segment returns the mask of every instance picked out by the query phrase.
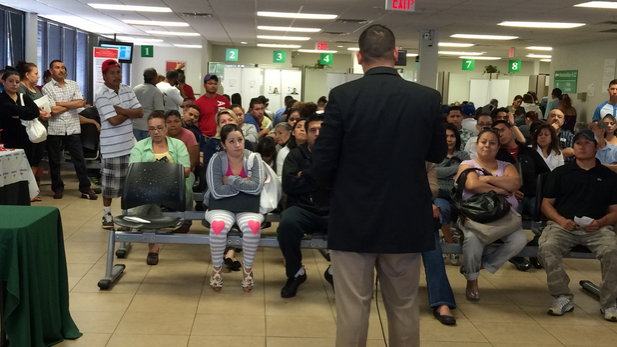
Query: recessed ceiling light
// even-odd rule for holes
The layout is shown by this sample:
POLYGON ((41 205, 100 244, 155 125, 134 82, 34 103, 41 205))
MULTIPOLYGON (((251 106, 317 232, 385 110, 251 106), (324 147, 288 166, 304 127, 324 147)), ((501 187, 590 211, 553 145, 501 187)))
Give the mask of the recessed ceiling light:
POLYGON ((147 31, 145 32, 151 34, 155 35, 172 36, 200 36, 200 34, 198 33, 184 32, 179 32, 161 31, 147 31))
POLYGON ((499 57, 495 57, 477 56, 461 56, 458 58, 462 59, 466 59, 483 60, 500 60, 503 58, 499 57))
POLYGON ((552 51, 553 48, 552 47, 534 46, 530 46, 529 47, 525 47, 525 49, 530 50, 550 51, 552 51))
POLYGON ((301 46, 302 45, 284 44, 270 44, 258 43, 257 45, 258 47, 275 48, 300 48, 301 46))
POLYGON ((89 6, 96 9, 115 10, 125 11, 146 12, 172 12, 171 8, 165 7, 142 6, 122 5, 108 4, 88 3, 89 6))
POLYGON ((244 45, 249 44, 246 42, 239 42, 244 45))
POLYGON ((408 57, 416 57, 420 54, 414 53, 409 53, 405 55, 408 57))
POLYGON ((356 47, 349 47, 351 48, 347 48, 347 50, 352 51, 359 51, 360 49, 356 47))
POLYGON ((288 27, 268 26, 258 26, 257 29, 262 30, 276 31, 293 32, 320 32, 321 30, 322 29, 316 28, 310 28, 292 27, 288 27))
POLYGON ((345 46, 338 45, 337 47, 339 48, 343 48, 345 46))
POLYGON ((444 42, 440 42, 439 41, 438 46, 443 47, 471 47, 475 45, 471 43, 452 43, 444 42))
POLYGON ((534 28, 559 29, 564 29, 580 27, 585 25, 585 23, 571 23, 549 22, 535 22, 513 21, 503 21, 505 22, 498 23, 498 25, 505 26, 513 27, 534 28))
POLYGON ((551 59, 542 59, 539 61, 544 62, 551 62, 551 59))
POLYGON ((188 23, 184 22, 157 21, 137 20, 122 20, 124 23, 132 25, 151 26, 157 26, 178 27, 188 27, 189 25, 188 23))
POLYGON ((256 16, 265 17, 285 18, 298 19, 334 19, 339 16, 332 14, 320 14, 298 13, 272 12, 262 11, 258 11, 256 16))
POLYGON ((592 1, 588 2, 575 5, 573 6, 576 7, 597 8, 606 9, 617 9, 617 2, 601 1, 592 1))
POLYGON ((188 48, 202 48, 202 45, 197 45, 181 44, 174 44, 175 47, 188 48))
POLYGON ((497 40, 511 40, 519 38, 516 36, 512 36, 492 35, 488 35, 466 34, 455 34, 450 36, 450 37, 455 38, 476 39, 497 40))
POLYGON ((440 51, 437 53, 447 55, 460 55, 475 56, 484 54, 486 52, 469 52, 451 51, 440 51))
POLYGON ((526 57, 533 58, 538 58, 549 59, 553 57, 550 55, 543 55, 533 54, 529 54, 527 55, 526 56, 526 57))
MULTIPOLYGON (((154 42, 152 43, 159 42, 163 42, 163 40, 162 39, 158 39, 144 38, 138 37, 120 36, 116 36, 115 38, 120 41, 137 42, 145 42, 143 43, 150 42, 154 42)), ((115 37, 112 35, 101 35, 108 38, 112 39, 115 37)))
POLYGON ((303 49, 299 49, 298 52, 309 53, 337 53, 337 51, 333 50, 319 50, 303 49))
POLYGON ((257 38, 260 39, 282 40, 297 41, 306 41, 310 40, 310 37, 306 37, 280 36, 257 35, 257 38))

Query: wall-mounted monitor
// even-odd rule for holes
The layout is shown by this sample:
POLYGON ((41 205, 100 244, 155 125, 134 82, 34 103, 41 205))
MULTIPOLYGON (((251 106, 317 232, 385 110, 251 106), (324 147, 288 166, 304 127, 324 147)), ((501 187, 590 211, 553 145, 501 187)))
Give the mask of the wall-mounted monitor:
POLYGON ((133 51, 133 43, 126 42, 110 41, 99 41, 99 46, 109 48, 117 48, 119 51, 119 57, 118 61, 121 63, 132 63, 133 51))
POLYGON ((403 50, 399 49, 398 59, 395 63, 395 66, 406 66, 407 64, 407 58, 406 53, 407 55, 407 50, 403 50))

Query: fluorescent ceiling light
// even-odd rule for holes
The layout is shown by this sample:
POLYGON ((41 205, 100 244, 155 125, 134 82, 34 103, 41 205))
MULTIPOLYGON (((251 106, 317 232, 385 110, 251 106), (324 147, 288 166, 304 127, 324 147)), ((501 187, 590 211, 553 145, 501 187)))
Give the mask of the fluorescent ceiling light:
POLYGON ((495 57, 479 56, 461 56, 458 58, 463 59, 482 60, 500 60, 503 58, 499 57, 495 57))
POLYGON ((533 46, 528 46, 530 47, 525 47, 525 49, 530 50, 550 51, 552 51, 553 48, 551 47, 533 46))
POLYGON ((174 44, 175 47, 188 48, 202 48, 202 45, 197 45, 181 44, 174 44))
POLYGON ((571 23, 549 22, 535 22, 513 21, 503 21, 505 22, 498 23, 498 25, 505 26, 513 27, 534 28, 559 29, 566 29, 580 27, 585 25, 585 23, 571 23))
POLYGON ((330 14, 320 14, 298 13, 292 13, 276 12, 258 11, 256 16, 265 17, 285 18, 298 19, 334 19, 338 17, 338 15, 330 14))
POLYGON ((486 52, 469 52, 451 51, 440 51, 437 53, 447 55, 458 55, 475 56, 484 54, 486 52))
POLYGON ((339 48, 343 48, 345 46, 338 45, 337 47, 339 48))
POLYGON ((88 5, 93 8, 97 9, 114 10, 128 11, 143 12, 172 12, 171 8, 165 7, 139 6, 123 5, 107 4, 88 3, 88 5))
POLYGON ((249 44, 246 42, 239 42, 244 45, 249 44))
POLYGON ((333 50, 319 50, 303 49, 299 49, 298 52, 309 53, 337 53, 337 51, 333 50))
POLYGON ((533 58, 538 58, 549 59, 553 57, 550 55, 543 55, 533 54, 529 54, 527 55, 526 56, 526 57, 533 58))
POLYGON ((145 32, 151 34, 155 35, 172 36, 200 36, 200 34, 198 33, 184 32, 179 32, 161 31, 147 31, 145 32))
POLYGON ((542 59, 539 61, 544 62, 551 62, 551 59, 542 59))
POLYGON ((416 57, 420 54, 414 53, 409 53, 405 55, 408 57, 416 57))
POLYGON ((471 43, 452 43, 444 42, 440 42, 439 41, 438 46, 443 47, 471 47, 475 45, 471 43))
POLYGON ((258 47, 275 48, 300 48, 301 46, 302 45, 284 44, 270 44, 258 43, 257 45, 258 47))
POLYGON ((73 16, 53 15, 40 15, 40 16, 54 21, 72 26, 84 31, 95 33, 113 33, 118 31, 101 25, 89 20, 79 17, 73 16))
MULTIPOLYGON (((115 38, 120 41, 137 42, 151 42, 155 43, 158 42, 162 42, 165 40, 159 39, 143 38, 139 37, 121 36, 116 36, 115 38)), ((103 36, 112 39, 114 39, 114 35, 101 35, 103 36)))
POLYGON ((351 48, 347 48, 347 50, 352 51, 359 51, 359 48, 353 47, 349 47, 351 48))
POLYGON ((188 23, 184 22, 159 21, 137 20, 122 20, 124 23, 132 25, 149 26, 156 26, 177 27, 188 27, 189 25, 188 23))
POLYGON ((274 31, 293 32, 320 32, 321 30, 322 29, 316 28, 310 28, 292 27, 288 27, 268 26, 258 26, 257 29, 262 30, 274 31))
POLYGON ((450 36, 450 37, 454 38, 475 39, 497 40, 511 40, 519 38, 516 36, 510 36, 492 35, 488 35, 466 34, 455 34, 450 36))
POLYGON ((575 5, 573 6, 576 7, 597 8, 606 9, 617 9, 617 2, 601 1, 592 1, 588 2, 575 5))
POLYGON ((257 35, 257 38, 260 39, 280 40, 299 41, 306 41, 310 40, 310 37, 303 37, 283 36, 277 36, 261 35, 257 35))

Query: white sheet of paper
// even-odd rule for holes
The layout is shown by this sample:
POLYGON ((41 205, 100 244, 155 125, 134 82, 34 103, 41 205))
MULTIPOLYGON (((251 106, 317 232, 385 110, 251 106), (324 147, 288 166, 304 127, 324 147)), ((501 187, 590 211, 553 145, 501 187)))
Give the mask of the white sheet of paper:
POLYGON ((576 217, 575 216, 574 221, 577 225, 582 227, 589 224, 593 221, 593 218, 592 218, 584 216, 582 217, 576 217))
POLYGON ((51 113, 51 109, 49 99, 47 95, 44 96, 34 101, 40 109, 41 106, 46 112, 51 113))

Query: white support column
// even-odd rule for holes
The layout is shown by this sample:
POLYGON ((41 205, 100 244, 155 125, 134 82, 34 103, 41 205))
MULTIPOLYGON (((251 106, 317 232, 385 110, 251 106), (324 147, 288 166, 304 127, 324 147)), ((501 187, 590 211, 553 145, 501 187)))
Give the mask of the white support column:
POLYGON ((438 50, 439 34, 438 30, 430 29, 420 30, 419 39, 419 59, 417 75, 417 83, 433 88, 437 87, 438 55, 438 50))
MULTIPOLYGON (((27 12, 29 13, 25 13, 25 61, 28 62, 37 63, 37 53, 38 31, 37 13, 27 12)), ((41 67, 38 68, 41 69, 41 67)))

